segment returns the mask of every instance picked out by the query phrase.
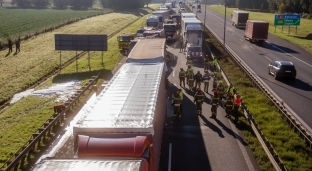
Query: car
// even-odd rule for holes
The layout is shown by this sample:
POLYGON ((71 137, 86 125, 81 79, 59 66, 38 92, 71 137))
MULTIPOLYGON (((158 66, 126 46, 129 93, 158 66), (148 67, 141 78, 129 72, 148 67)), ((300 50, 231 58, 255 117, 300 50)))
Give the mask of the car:
POLYGON ((296 77, 297 72, 293 63, 289 61, 274 61, 274 62, 269 64, 268 67, 269 74, 272 74, 274 76, 275 80, 282 77, 284 78, 288 78, 295 79, 296 77))

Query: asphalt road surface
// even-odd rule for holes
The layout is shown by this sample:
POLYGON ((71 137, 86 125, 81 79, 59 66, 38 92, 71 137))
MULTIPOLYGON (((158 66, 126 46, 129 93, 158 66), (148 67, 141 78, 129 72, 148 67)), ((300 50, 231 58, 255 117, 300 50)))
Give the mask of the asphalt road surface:
MULTIPOLYGON (((197 115, 195 105, 193 102, 194 98, 194 93, 189 90, 186 84, 186 88, 182 87, 184 95, 182 111, 183 113, 181 120, 173 120, 173 110, 170 106, 170 102, 168 102, 168 111, 163 137, 161 157, 160 168, 161 171, 169 170, 176 171, 208 171, 213 170, 217 171, 222 170, 240 171, 259 170, 258 165, 255 160, 248 145, 244 139, 242 133, 234 126, 232 119, 227 119, 225 116, 225 112, 222 107, 218 107, 217 115, 217 119, 210 118, 211 114, 210 110, 211 108, 210 102, 211 96, 205 92, 206 97, 203 106, 203 115, 197 115)), ((168 77, 170 85, 166 95, 170 96, 178 89, 180 89, 178 74, 181 68, 186 69, 186 61, 185 54, 179 52, 179 49, 174 46, 169 46, 167 50, 170 54, 175 56, 175 61, 168 65, 170 75, 168 77)), ((202 73, 204 72, 203 63, 194 63, 194 72, 200 71, 202 73)), ((210 81, 209 93, 212 94, 212 80, 210 81)), ((203 89, 203 85, 201 85, 201 89, 203 89)))
MULTIPOLYGON (((284 104, 289 106, 297 115, 296 117, 312 132, 312 114, 311 116, 312 107, 312 54, 301 48, 277 37, 270 34, 267 41, 262 45, 253 44, 244 39, 244 30, 235 28, 232 24, 231 19, 227 17, 226 24, 226 44, 250 67, 284 102, 284 104), (285 80, 275 80, 273 76, 268 74, 268 64, 278 60, 284 60, 293 62, 297 71, 297 76, 295 81, 285 80)), ((208 26, 216 33, 219 38, 223 39, 224 19, 224 15, 218 13, 207 9, 206 13, 206 26, 208 26)), ((203 6, 202 13, 197 14, 198 18, 204 22, 205 11, 203 6)), ((194 9, 194 13, 196 13, 194 9)))

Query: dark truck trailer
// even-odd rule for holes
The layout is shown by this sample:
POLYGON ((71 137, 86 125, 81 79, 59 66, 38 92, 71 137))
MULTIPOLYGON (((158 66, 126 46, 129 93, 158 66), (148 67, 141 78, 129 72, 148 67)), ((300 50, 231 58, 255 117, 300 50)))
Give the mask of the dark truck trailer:
POLYGON ((255 20, 248 20, 246 26, 244 37, 245 39, 250 41, 251 42, 258 42, 262 43, 266 41, 268 37, 269 23, 265 21, 255 20))
POLYGON ((232 14, 232 25, 238 28, 239 27, 245 27, 248 19, 249 17, 249 13, 245 11, 235 10, 234 10, 232 14))

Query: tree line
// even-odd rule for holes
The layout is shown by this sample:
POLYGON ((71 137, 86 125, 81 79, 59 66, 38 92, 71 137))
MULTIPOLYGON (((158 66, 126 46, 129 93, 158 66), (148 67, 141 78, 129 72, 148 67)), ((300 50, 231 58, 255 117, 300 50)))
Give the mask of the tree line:
POLYGON ((226 6, 231 7, 235 7, 241 9, 258 9, 261 11, 266 11, 284 13, 308 13, 312 14, 312 0, 222 0, 222 4, 226 3, 226 6))
MULTIPOLYGON (((62 9, 64 9, 70 6, 76 9, 87 9, 93 6, 95 0, 12 0, 12 4, 22 8, 37 7, 48 7, 52 5, 57 8, 62 9)), ((141 8, 150 3, 151 3, 151 0, 99 0, 103 8, 124 9, 132 9, 141 8)))

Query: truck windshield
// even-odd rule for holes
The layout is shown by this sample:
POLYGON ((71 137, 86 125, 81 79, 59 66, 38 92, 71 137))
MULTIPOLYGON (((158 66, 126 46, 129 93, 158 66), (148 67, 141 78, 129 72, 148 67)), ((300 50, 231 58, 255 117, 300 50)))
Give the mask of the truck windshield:
POLYGON ((170 32, 175 31, 176 27, 175 25, 164 25, 164 29, 167 33, 169 31, 170 32))
POLYGON ((188 51, 193 52, 201 52, 202 51, 201 47, 190 47, 189 46, 188 51))
POLYGON ((121 42, 130 42, 130 37, 128 36, 120 36, 118 40, 121 42))
POLYGON ((158 22, 147 22, 147 26, 150 27, 157 27, 158 26, 158 22))

